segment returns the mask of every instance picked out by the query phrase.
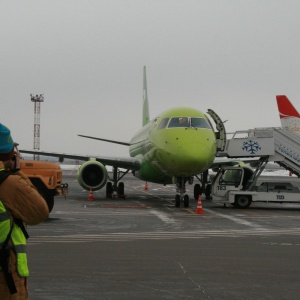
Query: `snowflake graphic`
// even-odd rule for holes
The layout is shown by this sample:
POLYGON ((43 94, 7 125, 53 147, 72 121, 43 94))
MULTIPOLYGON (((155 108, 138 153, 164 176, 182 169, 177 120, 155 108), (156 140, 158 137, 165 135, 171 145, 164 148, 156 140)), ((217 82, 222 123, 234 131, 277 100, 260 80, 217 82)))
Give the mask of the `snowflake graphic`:
POLYGON ((243 145, 242 150, 249 152, 251 154, 256 154, 257 151, 262 149, 261 148, 259 144, 257 143, 259 142, 255 142, 251 140, 245 142, 243 142, 243 145))

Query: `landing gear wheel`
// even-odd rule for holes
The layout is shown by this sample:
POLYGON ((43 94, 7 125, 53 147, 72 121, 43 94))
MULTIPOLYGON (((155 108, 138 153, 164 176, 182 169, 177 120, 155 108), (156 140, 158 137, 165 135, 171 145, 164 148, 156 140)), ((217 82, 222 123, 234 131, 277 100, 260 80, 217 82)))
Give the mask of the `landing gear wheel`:
POLYGON ((201 184, 195 184, 194 187, 194 199, 197 200, 198 200, 200 194, 201 195, 202 193, 202 189, 200 185, 201 184))
POLYGON ((177 194, 175 197, 175 207, 180 207, 180 195, 177 194))
POLYGON ((189 196, 188 195, 184 195, 184 207, 187 208, 189 207, 189 196))
POLYGON ((211 194, 211 184, 207 184, 206 189, 205 187, 205 192, 206 200, 211 200, 212 199, 211 194))
POLYGON ((123 197, 124 195, 124 183, 122 182, 120 182, 118 186, 118 188, 117 192, 119 197, 123 197))
POLYGON ((191 186, 193 184, 194 178, 195 177, 190 177, 188 180, 188 182, 191 186))
POLYGON ((239 208, 248 208, 250 206, 251 202, 251 198, 249 196, 245 195, 237 195, 235 199, 234 206, 235 206, 239 208))
POLYGON ((106 198, 112 198, 113 191, 113 187, 112 182, 107 182, 106 187, 106 198))

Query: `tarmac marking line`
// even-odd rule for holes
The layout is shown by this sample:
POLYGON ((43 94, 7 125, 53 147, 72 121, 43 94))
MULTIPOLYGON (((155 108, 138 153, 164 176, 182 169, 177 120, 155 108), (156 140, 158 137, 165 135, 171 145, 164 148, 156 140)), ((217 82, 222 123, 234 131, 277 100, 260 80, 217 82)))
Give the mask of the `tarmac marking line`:
MULTIPOLYGON (((124 233, 115 233, 93 234, 64 235, 42 236, 33 236, 28 240, 28 244, 35 244, 57 242, 61 243, 68 242, 86 242, 109 241, 126 241, 146 239, 148 240, 175 239, 196 239, 205 238, 222 237, 226 238, 227 237, 234 238, 238 237, 261 236, 268 237, 272 236, 285 235, 300 235, 300 228, 292 228, 294 229, 278 230, 255 230, 251 229, 247 230, 217 230, 205 231, 183 232, 146 232, 124 233)), ((289 246, 289 243, 282 243, 282 245, 289 246)))
POLYGON ((205 210, 214 215, 219 216, 223 218, 229 219, 230 220, 240 225, 243 225, 263 230, 264 228, 258 224, 251 222, 248 221, 244 219, 236 217, 236 216, 229 215, 216 212, 210 209, 205 209, 205 210))

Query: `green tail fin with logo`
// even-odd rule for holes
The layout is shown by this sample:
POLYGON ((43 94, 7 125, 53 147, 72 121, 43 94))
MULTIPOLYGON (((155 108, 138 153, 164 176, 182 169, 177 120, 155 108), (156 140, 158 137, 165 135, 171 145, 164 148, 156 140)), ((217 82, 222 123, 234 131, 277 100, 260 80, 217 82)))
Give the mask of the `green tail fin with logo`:
POLYGON ((146 71, 146 66, 144 66, 143 73, 143 124, 142 124, 143 126, 149 123, 150 119, 149 114, 149 106, 148 101, 147 88, 146 71))

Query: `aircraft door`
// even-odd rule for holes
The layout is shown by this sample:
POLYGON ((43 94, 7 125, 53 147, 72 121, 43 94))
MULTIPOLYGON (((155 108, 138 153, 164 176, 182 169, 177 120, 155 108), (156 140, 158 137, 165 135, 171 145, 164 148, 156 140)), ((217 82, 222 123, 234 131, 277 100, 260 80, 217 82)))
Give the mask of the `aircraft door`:
POLYGON ((214 121, 216 125, 216 129, 219 131, 216 133, 217 143, 217 151, 223 151, 225 150, 226 142, 226 132, 224 124, 221 119, 213 110, 209 109, 208 109, 207 113, 209 114, 214 121))

